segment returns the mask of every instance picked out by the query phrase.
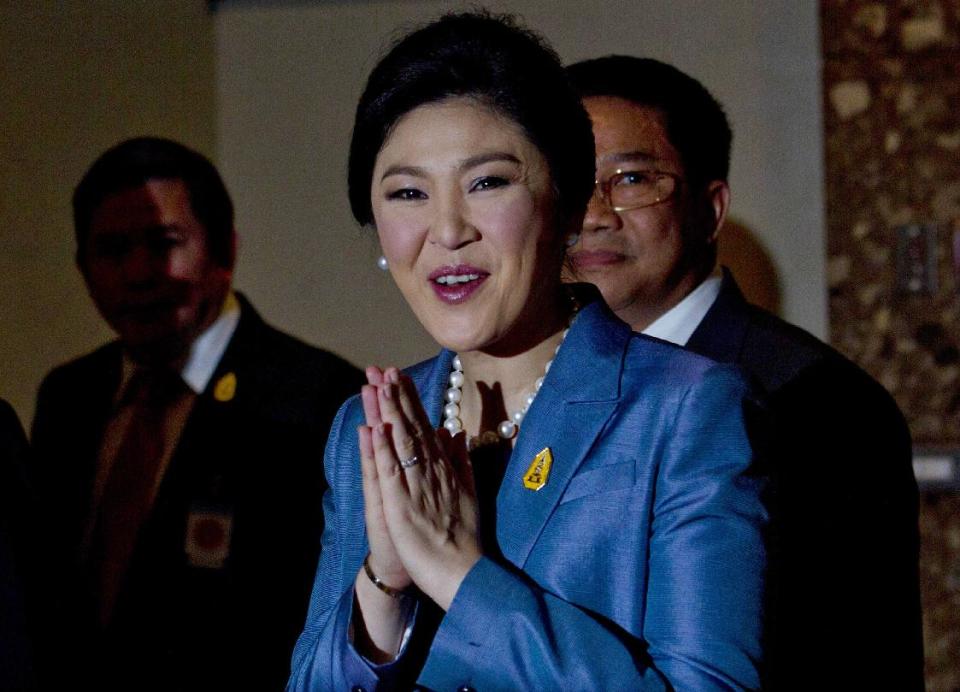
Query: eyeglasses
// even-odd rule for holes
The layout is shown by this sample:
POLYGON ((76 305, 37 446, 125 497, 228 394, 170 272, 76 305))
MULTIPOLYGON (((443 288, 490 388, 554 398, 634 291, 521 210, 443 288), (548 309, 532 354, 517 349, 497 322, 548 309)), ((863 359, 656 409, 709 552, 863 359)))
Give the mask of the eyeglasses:
POLYGON ((617 169, 610 176, 595 182, 597 192, 600 198, 615 212, 621 212, 651 206, 668 200, 676 191, 681 179, 678 175, 662 171, 650 170, 629 170, 617 169))

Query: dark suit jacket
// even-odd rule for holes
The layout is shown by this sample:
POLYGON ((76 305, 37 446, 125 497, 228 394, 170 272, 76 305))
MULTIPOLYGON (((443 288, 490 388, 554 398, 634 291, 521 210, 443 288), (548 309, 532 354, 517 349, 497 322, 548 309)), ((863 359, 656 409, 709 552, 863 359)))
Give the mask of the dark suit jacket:
MULTIPOLYGON (((64 651, 75 647, 90 662, 99 689, 281 689, 287 676, 290 653, 304 619, 322 533, 323 451, 331 420, 344 399, 359 390, 363 374, 347 362, 268 327, 241 297, 241 320, 205 392, 197 399, 167 469, 150 516, 141 529, 110 627, 98 633, 89 627, 92 602, 82 593, 64 593, 66 607, 53 623, 57 649, 51 658, 61 670, 64 651), (233 519, 229 555, 221 568, 191 566, 185 550, 188 518, 205 509, 233 519), (237 381, 234 395, 224 402, 213 395, 218 382, 231 372, 237 381)), ((36 481, 56 539, 75 557, 88 511, 99 446, 121 375, 121 347, 114 343, 51 372, 41 386, 33 429, 36 481)), ((53 570, 65 591, 74 591, 81 578, 69 559, 62 572, 53 570)), ((77 684, 74 670, 68 673, 72 688, 77 684)))
POLYGON ((918 493, 912 470, 911 438, 906 423, 891 396, 865 372, 808 333, 747 302, 729 273, 725 273, 720 295, 686 345, 691 350, 719 361, 739 364, 765 394, 773 421, 774 524, 778 527, 772 547, 770 670, 770 689, 873 689, 922 690, 923 659, 918 574, 918 493))
POLYGON ((14 410, 6 401, 0 400, 0 690, 11 691, 31 689, 32 681, 31 658, 31 635, 27 626, 27 610, 24 589, 24 568, 26 552, 29 548, 29 526, 33 520, 29 491, 25 479, 25 467, 28 449, 26 437, 14 410))

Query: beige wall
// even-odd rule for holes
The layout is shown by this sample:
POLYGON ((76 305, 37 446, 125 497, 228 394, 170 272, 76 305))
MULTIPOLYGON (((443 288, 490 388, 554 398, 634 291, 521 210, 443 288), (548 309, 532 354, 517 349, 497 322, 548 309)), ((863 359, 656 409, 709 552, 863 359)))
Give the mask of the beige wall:
POLYGON ((73 250, 70 198, 72 189, 92 160, 107 147, 130 135, 155 134, 177 138, 212 156, 215 149, 215 120, 213 19, 204 0, 1 0, 0 5, 0 133, 0 323, 0 395, 15 405, 26 425, 31 419, 36 386, 50 368, 101 343, 110 335, 93 310, 72 260, 73 250))

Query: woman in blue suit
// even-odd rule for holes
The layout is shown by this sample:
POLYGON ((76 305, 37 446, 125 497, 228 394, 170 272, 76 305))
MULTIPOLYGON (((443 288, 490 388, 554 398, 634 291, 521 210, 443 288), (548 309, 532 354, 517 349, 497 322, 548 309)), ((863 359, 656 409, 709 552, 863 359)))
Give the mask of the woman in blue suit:
POLYGON ((373 70, 357 110, 349 170, 351 208, 360 223, 375 225, 391 275, 422 324, 443 347, 439 356, 408 370, 369 368, 361 396, 346 402, 333 425, 325 461, 328 482, 322 552, 306 625, 294 652, 289 690, 407 689, 415 684, 438 690, 746 689, 758 686, 764 557, 760 531, 765 521, 744 422, 745 384, 734 370, 634 333, 612 316, 595 292, 568 292, 559 280, 565 244, 577 231, 594 186, 592 128, 554 53, 535 35, 498 16, 464 14, 447 16, 401 39, 373 70))

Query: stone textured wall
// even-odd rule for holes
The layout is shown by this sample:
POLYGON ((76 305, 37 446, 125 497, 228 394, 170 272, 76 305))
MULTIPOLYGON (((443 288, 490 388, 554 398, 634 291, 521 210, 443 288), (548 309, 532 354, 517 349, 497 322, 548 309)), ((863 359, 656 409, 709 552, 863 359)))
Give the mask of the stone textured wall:
MULTIPOLYGON (((960 448, 960 0, 889 0, 885 2, 821 0, 824 76, 827 223, 831 342, 870 372, 893 393, 909 421, 916 445, 960 448)), ((960 690, 960 493, 922 493, 921 502, 922 575, 927 682, 929 690, 960 690)))

